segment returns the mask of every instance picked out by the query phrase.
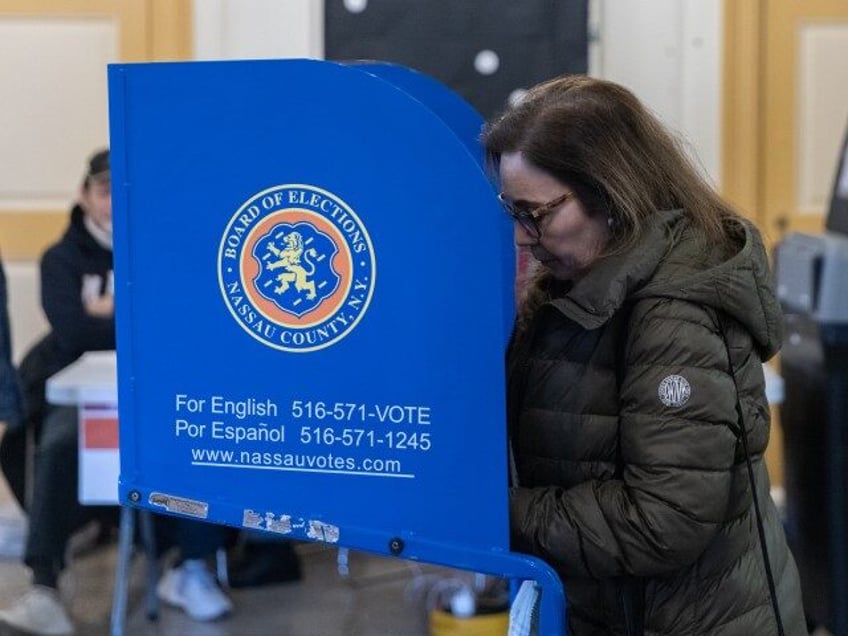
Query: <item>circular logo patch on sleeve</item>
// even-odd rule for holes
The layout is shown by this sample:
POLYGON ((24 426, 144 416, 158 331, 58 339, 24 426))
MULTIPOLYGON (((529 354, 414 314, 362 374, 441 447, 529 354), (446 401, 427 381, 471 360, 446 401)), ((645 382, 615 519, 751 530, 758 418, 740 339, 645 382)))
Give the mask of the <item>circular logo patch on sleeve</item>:
POLYGON ((221 239, 218 258, 218 278, 223 299, 233 318, 247 334, 266 345, 284 351, 301 353, 315 351, 335 344, 353 330, 366 312, 374 290, 376 263, 370 236, 358 216, 343 200, 331 193, 311 185, 290 184, 277 186, 253 195, 231 217, 221 239))
POLYGON ((658 395, 660 400, 665 406, 672 407, 681 407, 687 403, 691 395, 691 387, 689 383, 683 376, 677 375, 669 375, 662 380, 658 388, 658 395))

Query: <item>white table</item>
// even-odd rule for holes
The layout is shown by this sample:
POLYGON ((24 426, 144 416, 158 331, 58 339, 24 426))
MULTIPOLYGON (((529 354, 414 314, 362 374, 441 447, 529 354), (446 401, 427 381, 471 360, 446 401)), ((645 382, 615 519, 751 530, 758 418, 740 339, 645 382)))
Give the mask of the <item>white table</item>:
POLYGON ((46 397, 49 402, 55 404, 74 405, 86 402, 117 404, 117 383, 116 352, 112 351, 86 352, 76 361, 47 380, 46 397))
POLYGON ((77 406, 79 411, 79 502, 85 505, 118 505, 118 481, 120 468, 118 437, 117 382, 116 356, 114 351, 87 352, 79 359, 47 380, 46 398, 51 404, 77 406))

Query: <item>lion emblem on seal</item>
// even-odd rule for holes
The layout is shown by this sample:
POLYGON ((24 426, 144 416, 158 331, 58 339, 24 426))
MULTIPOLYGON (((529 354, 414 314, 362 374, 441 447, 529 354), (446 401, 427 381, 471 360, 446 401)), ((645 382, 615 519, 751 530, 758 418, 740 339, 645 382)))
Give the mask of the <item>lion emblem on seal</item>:
POLYGON ((275 277, 279 285, 273 289, 276 294, 284 294, 293 282, 296 291, 307 291, 306 297, 310 300, 316 298, 316 289, 314 281, 308 279, 315 273, 315 264, 310 260, 319 256, 314 248, 305 249, 302 235, 295 230, 283 236, 284 248, 280 249, 272 242, 267 245, 267 249, 277 258, 267 264, 267 269, 272 271, 282 268, 287 270, 275 277), (302 259, 306 266, 301 264, 302 259))
POLYGON ((299 317, 312 311, 333 294, 339 284, 341 277, 334 269, 333 261, 339 250, 332 238, 309 223, 301 221, 295 224, 282 223, 276 225, 257 239, 252 249, 253 256, 259 267, 253 280, 254 289, 281 310, 299 317))

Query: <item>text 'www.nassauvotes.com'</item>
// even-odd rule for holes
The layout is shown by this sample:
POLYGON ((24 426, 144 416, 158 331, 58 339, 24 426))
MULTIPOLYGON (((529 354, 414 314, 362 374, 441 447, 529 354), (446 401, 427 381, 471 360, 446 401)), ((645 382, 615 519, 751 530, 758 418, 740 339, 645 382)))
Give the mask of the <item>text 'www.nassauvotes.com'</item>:
POLYGON ((197 466, 313 473, 337 474, 395 478, 415 478, 414 474, 404 471, 401 460, 394 459, 365 457, 360 458, 338 455, 331 453, 315 454, 200 448, 191 448, 191 465, 197 466))

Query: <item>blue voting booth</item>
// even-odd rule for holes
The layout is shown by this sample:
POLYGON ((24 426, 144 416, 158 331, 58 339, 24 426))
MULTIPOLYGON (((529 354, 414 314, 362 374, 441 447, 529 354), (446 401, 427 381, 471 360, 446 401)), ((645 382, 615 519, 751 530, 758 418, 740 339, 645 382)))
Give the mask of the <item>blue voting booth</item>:
POLYGON ((542 586, 541 633, 564 633, 564 596, 554 571, 536 558, 509 552, 503 352, 513 316, 513 255, 510 224, 485 173, 478 138, 483 121, 463 100, 430 78, 393 64, 275 61, 120 64, 109 67, 117 316, 121 463, 120 496, 125 505, 351 548, 519 579, 534 579, 542 586))

